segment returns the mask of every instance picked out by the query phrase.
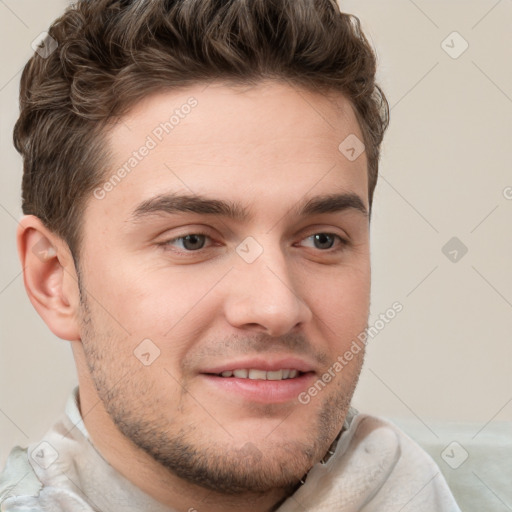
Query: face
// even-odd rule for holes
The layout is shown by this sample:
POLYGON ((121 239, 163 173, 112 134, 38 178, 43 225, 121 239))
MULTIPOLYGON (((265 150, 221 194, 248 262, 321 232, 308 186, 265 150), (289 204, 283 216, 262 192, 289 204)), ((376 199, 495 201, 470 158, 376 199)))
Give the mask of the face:
POLYGON ((367 324, 370 286, 367 162, 364 152, 355 160, 337 148, 349 136, 363 140, 354 112, 342 95, 330 98, 278 83, 262 83, 250 89, 214 84, 151 96, 139 104, 109 131, 110 170, 88 201, 83 223, 83 243, 80 256, 81 342, 88 375, 110 418, 122 434, 171 472, 185 480, 221 492, 264 491, 293 484, 322 457, 341 428, 363 362, 362 350, 341 370, 333 372, 333 365, 367 324))

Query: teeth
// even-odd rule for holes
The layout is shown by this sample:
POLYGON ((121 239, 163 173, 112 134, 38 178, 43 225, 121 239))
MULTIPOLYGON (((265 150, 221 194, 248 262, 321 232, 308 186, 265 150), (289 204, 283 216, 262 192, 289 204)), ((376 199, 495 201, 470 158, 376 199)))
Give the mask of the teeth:
POLYGON ((267 380, 282 380, 283 378, 283 370, 280 370, 276 371, 270 371, 266 372, 266 376, 267 380))
POLYGON ((290 379, 295 378, 299 375, 299 371, 294 369, 282 369, 275 371, 267 371, 256 369, 237 369, 232 371, 223 371, 221 374, 222 377, 232 377, 255 380, 273 380, 273 381, 290 379))
POLYGON ((262 370, 250 369, 248 375, 249 379, 254 380, 266 380, 267 378, 267 372, 262 370))

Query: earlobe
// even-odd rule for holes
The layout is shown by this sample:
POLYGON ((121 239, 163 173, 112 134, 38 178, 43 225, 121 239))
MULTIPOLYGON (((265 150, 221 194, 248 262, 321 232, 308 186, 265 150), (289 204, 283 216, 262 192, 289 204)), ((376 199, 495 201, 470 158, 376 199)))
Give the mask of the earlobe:
POLYGON ((71 341, 75 341, 80 339, 78 320, 79 295, 76 270, 70 251, 66 243, 57 235, 46 228, 39 218, 32 215, 24 216, 18 227, 17 236, 18 251, 23 270, 25 289, 32 304, 53 333, 60 338, 71 341))

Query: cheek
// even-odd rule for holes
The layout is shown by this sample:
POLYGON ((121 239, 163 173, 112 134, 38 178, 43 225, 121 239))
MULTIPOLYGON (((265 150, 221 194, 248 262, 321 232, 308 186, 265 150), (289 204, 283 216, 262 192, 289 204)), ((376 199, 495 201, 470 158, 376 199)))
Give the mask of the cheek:
POLYGON ((318 280, 306 287, 308 302, 315 316, 321 320, 320 325, 324 324, 326 335, 329 338, 340 336, 344 339, 355 336, 366 327, 369 313, 370 291, 370 277, 369 266, 363 266, 355 268, 344 268, 333 270, 328 279, 318 280))
POLYGON ((104 261, 88 274, 89 287, 91 294, 101 297, 102 306, 110 312, 130 332, 146 329, 163 335, 184 319, 201 301, 222 275, 222 269, 211 268, 207 271, 202 271, 191 266, 175 267, 152 261, 134 261, 124 256, 122 263, 104 261))
MULTIPOLYGON (((153 265, 131 264, 125 259, 123 265, 109 266, 106 261, 97 267, 96 272, 88 274, 89 283, 88 287, 93 297, 101 297, 101 305, 92 303, 96 327, 102 335, 116 339, 126 352, 129 361, 133 362, 133 354, 149 354, 150 361, 157 356, 154 367, 166 367, 174 375, 179 376, 181 372, 180 363, 197 342, 205 338, 215 319, 219 306, 214 288, 225 273, 224 269, 210 268, 209 272, 201 272, 191 266, 181 268, 157 268, 153 265)), ((169 375, 162 375, 168 380, 169 375)))

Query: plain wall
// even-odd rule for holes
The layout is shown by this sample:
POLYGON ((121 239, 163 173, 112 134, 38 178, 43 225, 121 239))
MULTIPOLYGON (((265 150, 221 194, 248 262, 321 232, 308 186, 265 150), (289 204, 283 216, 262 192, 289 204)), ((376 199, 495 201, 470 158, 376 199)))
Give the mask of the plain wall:
MULTIPOLYGON (((372 217, 372 312, 370 326, 397 300, 404 309, 368 343, 368 357, 353 404, 362 411, 419 422, 427 428, 430 421, 448 420, 472 422, 479 428, 495 422, 512 420, 512 274, 510 267, 512 252, 511 226, 512 214, 511 129, 512 109, 512 1, 349 0, 342 3, 342 10, 358 15, 379 57, 379 78, 391 104, 391 124, 383 146, 380 177, 372 217), (452 237, 457 237, 469 251, 455 263, 441 250, 452 237), (463 54, 453 59, 442 47, 455 55, 464 42, 452 32, 456 31, 470 44, 463 54)), ((21 70, 32 52, 31 43, 66 6, 65 0, 6 0, 0 3, 2 65, 0 69, 1 134, 0 219, 2 242, 0 252, 0 466, 15 443, 24 446, 39 439, 61 411, 77 377, 69 344, 53 336, 27 300, 15 246, 15 232, 20 214, 21 159, 12 146, 12 129, 17 117, 17 94, 21 70)))

